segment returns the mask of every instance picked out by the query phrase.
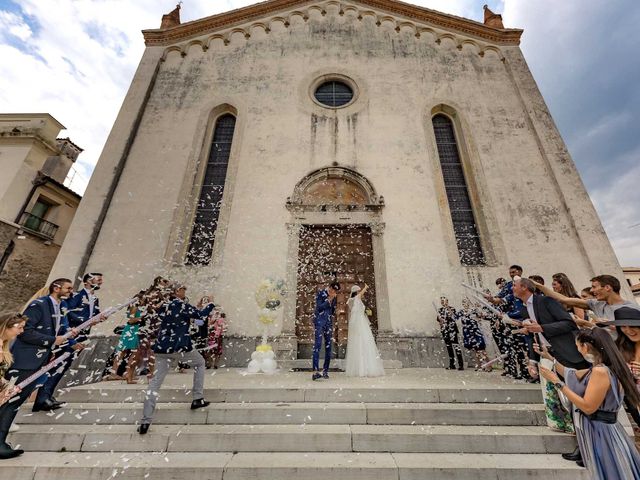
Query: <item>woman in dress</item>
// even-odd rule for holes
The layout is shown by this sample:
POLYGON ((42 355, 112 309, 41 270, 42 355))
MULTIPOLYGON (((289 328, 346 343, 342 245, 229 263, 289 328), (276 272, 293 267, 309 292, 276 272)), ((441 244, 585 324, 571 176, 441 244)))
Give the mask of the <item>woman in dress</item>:
POLYGON ((347 303, 350 309, 350 314, 348 328, 348 337, 346 359, 346 376, 370 377, 383 376, 384 372, 383 363, 378 351, 370 326, 369 321, 362 298, 368 288, 366 284, 362 290, 357 284, 351 287, 351 296, 347 303))
POLYGON ((576 339, 576 345, 583 357, 592 364, 591 368, 579 371, 564 366, 556 362, 546 349, 541 352, 543 357, 554 361, 557 373, 541 366, 540 373, 563 393, 574 406, 574 422, 582 460, 577 464, 586 466, 594 480, 629 479, 640 479, 640 455, 635 446, 617 419, 625 394, 630 403, 637 407, 640 403, 640 395, 637 390, 630 372, 611 337, 604 329, 597 327, 591 330, 581 330, 576 339), (560 380, 558 373, 564 377, 566 384, 560 380))
MULTIPOLYGON (((463 336, 463 344, 464 348, 473 352, 475 357, 475 371, 481 370, 481 365, 489 361, 486 351, 486 344, 485 339, 479 326, 476 318, 478 314, 472 308, 468 299, 462 299, 462 309, 458 311, 456 317, 461 321, 463 336)), ((484 371, 491 371, 493 367, 489 366, 484 371)))
POLYGON ((21 391, 16 387, 11 387, 8 382, 4 377, 13 362, 13 357, 10 351, 10 346, 12 342, 18 335, 22 333, 27 319, 19 313, 13 312, 0 313, 0 405, 2 405, 15 395, 21 391))

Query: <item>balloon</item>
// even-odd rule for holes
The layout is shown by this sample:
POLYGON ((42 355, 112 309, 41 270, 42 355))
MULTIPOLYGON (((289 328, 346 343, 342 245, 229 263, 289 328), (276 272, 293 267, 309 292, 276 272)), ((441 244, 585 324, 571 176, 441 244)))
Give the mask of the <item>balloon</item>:
POLYGON ((266 373, 270 374, 271 373, 275 373, 277 369, 277 364, 275 360, 273 359, 266 359, 262 361, 261 369, 266 373))
POLYGON ((248 365, 247 369, 249 373, 259 373, 261 369, 261 365, 259 361, 255 360, 251 360, 248 365))

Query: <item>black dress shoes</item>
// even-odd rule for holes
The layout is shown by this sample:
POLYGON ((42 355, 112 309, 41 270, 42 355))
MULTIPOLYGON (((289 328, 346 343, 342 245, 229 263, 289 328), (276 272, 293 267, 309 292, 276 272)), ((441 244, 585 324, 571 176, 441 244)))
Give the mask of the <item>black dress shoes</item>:
POLYGON ((147 433, 149 429, 150 425, 151 424, 146 423, 142 423, 138 426, 137 430, 139 434, 143 435, 147 433))
POLYGON ((578 460, 577 459, 576 464, 580 467, 585 468, 585 465, 582 459, 578 460))
POLYGON ((41 403, 34 403, 32 410, 33 412, 44 411, 52 411, 58 409, 62 407, 63 403, 54 401, 48 399, 41 403))
POLYGON ((0 445, 0 459, 8 459, 17 457, 23 454, 25 450, 19 449, 14 449, 9 445, 7 443, 3 443, 5 444, 0 445))
POLYGON ((312 380, 314 381, 321 378, 323 376, 318 372, 314 372, 312 376, 312 380))
POLYGON ((200 399, 192 401, 190 409, 193 410, 209 406, 210 402, 203 399, 200 399))
POLYGON ((569 461, 574 461, 576 462, 582 460, 581 454, 578 446, 572 453, 564 453, 562 454, 562 458, 569 461))

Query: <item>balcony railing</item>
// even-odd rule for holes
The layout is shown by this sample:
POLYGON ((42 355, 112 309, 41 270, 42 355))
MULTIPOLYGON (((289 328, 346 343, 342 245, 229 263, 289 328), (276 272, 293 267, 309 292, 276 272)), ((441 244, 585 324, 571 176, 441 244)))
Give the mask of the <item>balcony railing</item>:
POLYGON ((53 239, 59 227, 58 225, 47 221, 28 212, 23 212, 20 223, 24 228, 41 235, 49 239, 53 239))

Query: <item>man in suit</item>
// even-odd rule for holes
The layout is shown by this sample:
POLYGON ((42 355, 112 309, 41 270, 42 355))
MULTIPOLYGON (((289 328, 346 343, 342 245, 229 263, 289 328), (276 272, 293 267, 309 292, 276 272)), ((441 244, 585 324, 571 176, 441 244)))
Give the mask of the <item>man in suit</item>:
POLYGON ((145 399, 143 407, 143 415, 137 431, 141 434, 146 434, 150 426, 161 386, 168 372, 173 360, 185 363, 193 367, 194 371, 192 394, 193 398, 191 405, 192 410, 207 407, 210 403, 204 399, 205 360, 198 351, 194 350, 190 333, 191 320, 195 320, 195 324, 199 327, 204 323, 215 306, 207 297, 203 297, 198 304, 198 308, 188 303, 186 299, 186 289, 185 285, 175 284, 172 290, 171 301, 160 309, 160 325, 157 339, 153 347, 156 359, 156 371, 145 394, 145 399), (204 303, 208 304, 202 309, 204 303))
POLYGON ((314 317, 315 337, 312 360, 312 365, 313 369, 312 380, 316 380, 322 377, 328 379, 328 373, 331 357, 331 347, 333 331, 332 319, 335 315, 335 310, 337 302, 337 293, 340 289, 339 283, 335 282, 328 287, 318 292, 316 296, 316 305, 314 313, 314 317), (319 354, 322 344, 323 338, 325 343, 325 355, 322 376, 319 371, 319 354))
POLYGON ((539 344, 547 346, 552 354, 560 363, 571 368, 582 369, 590 367, 577 349, 575 342, 575 337, 578 332, 578 328, 570 315, 559 302, 549 297, 535 293, 536 286, 530 279, 524 278, 514 279, 513 290, 514 294, 523 302, 522 316, 530 322, 525 321, 523 327, 529 333, 537 334, 539 344))
MULTIPOLYGON (((74 328, 100 312, 99 300, 95 293, 100 289, 103 282, 103 277, 102 273, 86 273, 83 277, 83 284, 84 288, 75 294, 65 302, 67 310, 67 317, 71 328, 74 328)), ((80 342, 86 340, 86 335, 90 334, 90 328, 82 331, 77 340, 80 342)))
MULTIPOLYGON (((68 328, 75 328, 90 318, 100 313, 99 300, 95 294, 100 288, 103 282, 103 277, 101 273, 86 273, 83 277, 84 288, 63 301, 61 306, 63 315, 62 324, 68 328)), ((44 384, 39 389, 33 407, 33 412, 53 410, 60 407, 63 403, 57 401, 54 395, 57 386, 77 356, 85 347, 83 342, 87 340, 87 336, 90 332, 90 327, 82 331, 76 339, 71 339, 66 345, 59 347, 59 353, 69 352, 73 354, 55 371, 51 373, 44 384)))
MULTIPOLYGON (((72 281, 63 277, 52 282, 49 287, 49 295, 38 298, 29 305, 23 314, 28 318, 23 333, 18 336, 11 349, 14 358, 13 363, 5 378, 10 381, 15 379, 15 383, 19 383, 33 374, 45 365, 49 360, 53 347, 65 343, 61 306, 61 301, 72 293, 72 281)), ((15 398, 0 407, 0 459, 12 458, 22 454, 23 450, 13 448, 5 442, 11 425, 20 407, 28 398, 35 388, 39 386, 37 381, 25 387, 15 398)), ((77 332, 72 331, 72 336, 77 332)))

